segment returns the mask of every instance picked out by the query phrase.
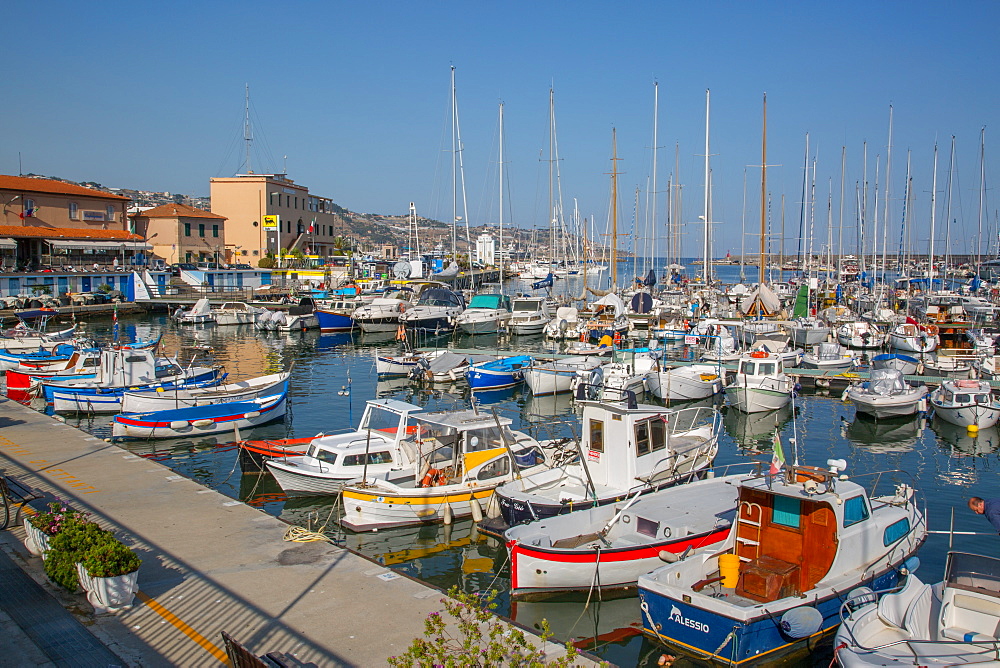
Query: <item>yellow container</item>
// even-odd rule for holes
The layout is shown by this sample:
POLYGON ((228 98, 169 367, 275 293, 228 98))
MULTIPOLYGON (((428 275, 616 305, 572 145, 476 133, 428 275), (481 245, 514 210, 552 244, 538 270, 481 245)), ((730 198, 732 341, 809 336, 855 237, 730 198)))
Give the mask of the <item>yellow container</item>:
POLYGON ((721 554, 718 559, 720 576, 723 577, 722 586, 728 588, 736 588, 739 576, 740 560, 739 555, 731 554, 721 554))

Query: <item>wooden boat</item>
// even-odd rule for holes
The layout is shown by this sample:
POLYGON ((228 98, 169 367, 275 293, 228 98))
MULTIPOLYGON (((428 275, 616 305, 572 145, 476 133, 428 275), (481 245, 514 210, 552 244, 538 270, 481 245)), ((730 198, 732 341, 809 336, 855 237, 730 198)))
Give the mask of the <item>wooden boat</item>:
POLYGON ((306 495, 323 495, 339 493, 345 482, 366 475, 381 476, 413 466, 416 451, 408 446, 416 430, 411 423, 412 416, 421 411, 420 407, 393 399, 376 399, 367 401, 358 429, 332 434, 321 434, 308 440, 249 442, 245 447, 250 451, 269 458, 266 462, 269 471, 287 494, 306 495))
POLYGON ((620 590, 634 586, 639 576, 669 561, 718 544, 727 536, 736 514, 737 486, 748 473, 727 475, 721 470, 715 476, 678 485, 645 495, 634 494, 629 499, 511 527, 504 534, 510 559, 512 598, 532 598, 571 591, 620 590))
POLYGON ((112 437, 117 438, 133 438, 156 439, 188 437, 222 433, 259 426, 284 417, 286 407, 287 385, 279 393, 242 401, 218 403, 148 412, 115 415, 112 427, 112 437))
POLYGON ((522 476, 515 481, 501 485, 497 491, 497 504, 492 517, 481 524, 481 530, 499 537, 509 527, 582 509, 611 504, 637 493, 644 494, 668 487, 690 478, 710 466, 718 450, 719 413, 713 409, 696 408, 673 410, 658 406, 637 404, 634 394, 626 393, 623 401, 603 402, 585 399, 588 387, 581 385, 577 391, 577 403, 582 406, 582 440, 563 443, 565 450, 581 456, 568 458, 563 464, 522 476))
POLYGON ((172 391, 141 391, 125 390, 122 396, 121 413, 138 413, 233 402, 250 401, 286 390, 289 373, 279 373, 227 384, 200 388, 178 388, 172 391))
POLYGON ((529 355, 518 355, 469 365, 465 371, 465 378, 473 390, 488 389, 496 389, 515 386, 523 381, 523 370, 529 366, 533 360, 529 355))
POLYGON ((683 558, 640 577, 638 583, 643 632, 683 652, 731 666, 779 661, 781 654, 817 640, 838 626, 845 593, 863 586, 882 591, 899 583, 902 569, 927 536, 925 505, 908 484, 890 478, 903 472, 872 473, 873 490, 840 475, 847 464, 841 460, 829 460, 829 469, 795 465, 739 483, 738 513, 733 529, 720 548, 683 558), (883 495, 878 486, 895 482, 894 492, 883 495))
POLYGON ((375 478, 370 474, 361 481, 344 486, 342 493, 345 514, 340 523, 353 531, 368 531, 420 523, 429 523, 478 514, 497 486, 521 476, 527 476, 550 467, 549 455, 536 440, 526 434, 509 429, 511 419, 466 410, 421 414, 415 417, 417 432, 401 446, 414 454, 411 466, 375 478))
POLYGON ((948 554, 943 581, 934 585, 925 584, 911 572, 902 588, 874 592, 870 589, 852 591, 842 607, 842 622, 834 640, 837 661, 845 668, 863 668, 879 666, 946 666, 970 665, 988 666, 997 664, 997 629, 1000 625, 1000 560, 995 557, 955 551, 948 554))

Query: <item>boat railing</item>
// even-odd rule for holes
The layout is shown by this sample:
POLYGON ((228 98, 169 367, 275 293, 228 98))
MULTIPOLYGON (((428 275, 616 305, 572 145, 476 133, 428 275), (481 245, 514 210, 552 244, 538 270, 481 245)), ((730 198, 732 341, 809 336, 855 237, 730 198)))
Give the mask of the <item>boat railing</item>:
MULTIPOLYGON (((926 499, 918 487, 912 473, 901 469, 888 470, 863 473, 849 476, 851 480, 867 488, 869 498, 872 503, 880 496, 880 491, 882 497, 889 496, 893 498, 904 498, 904 508, 910 497, 900 497, 900 487, 904 486, 913 492, 912 499, 923 511, 926 518, 926 499), (885 489, 891 483, 892 489, 885 489)), ((891 505, 888 501, 882 505, 891 505)))
POLYGON ((713 406, 701 406, 678 409, 668 412, 669 435, 674 436, 705 426, 712 425, 714 434, 717 425, 720 421, 720 412, 713 406))

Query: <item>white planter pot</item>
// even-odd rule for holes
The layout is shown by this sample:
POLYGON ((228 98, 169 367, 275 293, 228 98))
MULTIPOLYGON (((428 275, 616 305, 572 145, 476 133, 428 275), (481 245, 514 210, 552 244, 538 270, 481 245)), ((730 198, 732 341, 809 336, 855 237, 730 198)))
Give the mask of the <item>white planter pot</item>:
POLYGON ((76 566, 81 588, 87 592, 87 598, 97 614, 114 613, 124 609, 131 608, 137 589, 138 571, 121 576, 109 577, 91 577, 83 565, 77 562, 76 566))
POLYGON ((23 524, 25 531, 25 538, 24 542, 26 547, 31 554, 35 556, 40 556, 44 559, 45 553, 49 548, 49 536, 32 525, 27 518, 23 518, 23 524))

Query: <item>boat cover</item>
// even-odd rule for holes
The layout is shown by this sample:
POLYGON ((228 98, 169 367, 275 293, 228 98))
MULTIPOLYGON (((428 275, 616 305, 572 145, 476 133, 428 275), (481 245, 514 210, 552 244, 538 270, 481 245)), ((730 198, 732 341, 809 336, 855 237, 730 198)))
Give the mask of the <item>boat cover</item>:
POLYGON ((445 373, 450 370, 455 368, 465 362, 466 357, 453 352, 447 351, 431 359, 427 368, 433 373, 445 373))
POLYGON ((840 359, 842 354, 840 345, 838 343, 830 342, 825 342, 818 345, 817 355, 818 359, 825 360, 829 360, 840 359))
POLYGON ((908 390, 908 388, 901 372, 895 369, 875 369, 871 372, 869 384, 869 391, 874 394, 889 396, 908 390))

